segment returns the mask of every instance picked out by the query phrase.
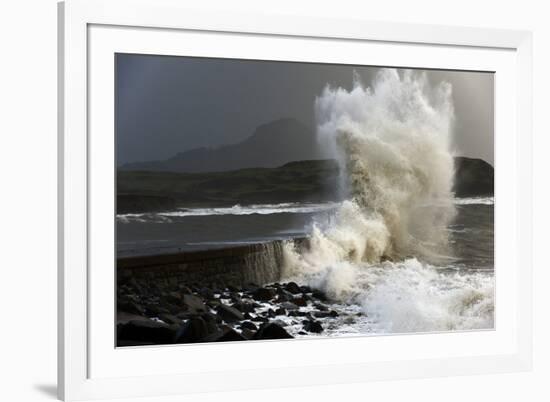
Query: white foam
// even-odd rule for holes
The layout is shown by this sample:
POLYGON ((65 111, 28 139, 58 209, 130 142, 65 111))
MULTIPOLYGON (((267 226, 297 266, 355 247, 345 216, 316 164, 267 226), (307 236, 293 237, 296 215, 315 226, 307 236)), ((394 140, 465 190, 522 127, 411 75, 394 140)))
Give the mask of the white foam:
POLYGON ((434 89, 429 86, 425 75, 409 71, 400 76, 395 69, 382 69, 370 89, 356 81, 352 91, 327 87, 316 101, 318 136, 326 151, 340 163, 342 193, 347 198, 326 222, 314 224, 311 232, 309 250, 299 252, 290 241, 284 246, 285 277, 322 289, 334 302, 360 304, 368 317, 373 332, 399 332, 486 328, 492 327, 493 313, 493 276, 485 273, 470 273, 452 274, 440 272, 433 261, 447 264, 448 226, 455 215, 455 201, 451 191, 454 172, 453 159, 450 149, 450 139, 454 120, 450 85, 443 84, 434 89))
POLYGON ((455 198, 454 200, 454 204, 457 205, 494 205, 494 197, 472 197, 470 198, 455 198))
POLYGON ((154 213, 130 214, 118 214, 116 219, 122 223, 134 222, 161 221, 169 221, 170 218, 178 218, 200 216, 240 215, 251 215, 255 214, 262 215, 267 215, 285 213, 299 214, 316 213, 333 210, 338 207, 339 203, 332 202, 326 203, 289 203, 271 204, 235 205, 231 207, 211 208, 187 208, 174 211, 169 211, 154 213))

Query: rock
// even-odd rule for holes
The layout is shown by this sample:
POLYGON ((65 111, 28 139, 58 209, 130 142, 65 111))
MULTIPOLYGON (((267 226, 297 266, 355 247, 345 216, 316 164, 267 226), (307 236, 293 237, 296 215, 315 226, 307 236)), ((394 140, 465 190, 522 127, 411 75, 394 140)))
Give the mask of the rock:
POLYGON ((312 291, 310 287, 308 286, 300 286, 300 289, 302 293, 311 293, 312 291))
POLYGON ((205 299, 212 299, 214 298, 214 294, 212 290, 211 289, 207 287, 204 287, 199 290, 198 294, 205 299))
POLYGON ((168 303, 175 304, 181 304, 182 300, 182 295, 178 292, 169 292, 165 297, 165 298, 168 303))
POLYGON ((239 341, 248 340, 244 336, 240 334, 236 331, 228 326, 224 326, 222 329, 204 338, 201 342, 220 342, 235 341, 239 341))
POLYGON ((151 320, 132 320, 124 324, 120 324, 120 328, 117 328, 118 340, 144 342, 150 342, 154 344, 166 344, 173 343, 175 334, 176 333, 175 328, 163 323, 151 320))
POLYGON ((323 332, 323 328, 320 322, 312 320, 306 320, 304 321, 303 322, 303 326, 304 330, 310 332, 315 333, 319 333, 323 332))
POLYGON ((311 314, 315 317, 318 318, 326 318, 330 317, 333 318, 338 317, 339 314, 336 311, 332 310, 330 311, 315 311, 311 314))
POLYGON ((276 315, 275 311, 273 309, 269 308, 264 314, 266 314, 264 315, 270 318, 274 318, 276 315))
POLYGON ((198 317, 196 318, 192 318, 182 325, 177 332, 175 338, 175 343, 193 343, 198 342, 205 338, 209 335, 208 327, 205 321, 202 318, 198 317))
POLYGON ((453 190, 456 197, 462 197, 487 196, 494 194, 494 169, 490 164, 480 159, 476 159, 464 157, 454 157, 455 171, 453 190))
POLYGON ((278 316, 285 315, 287 314, 287 312, 284 308, 280 307, 275 310, 275 314, 278 316))
POLYGON ((125 324, 130 321, 135 320, 145 320, 145 321, 149 320, 147 317, 122 311, 117 311, 117 317, 116 315, 117 323, 118 324, 125 324))
POLYGON ((272 323, 264 323, 260 328, 254 336, 253 339, 257 340, 278 339, 290 339, 294 337, 289 334, 284 328, 279 325, 272 323))
POLYGON ((206 312, 209 310, 199 297, 191 294, 184 294, 182 300, 183 307, 184 311, 194 313, 199 313, 206 312))
POLYGON ((300 307, 304 307, 307 306, 307 298, 303 296, 300 296, 293 299, 292 302, 293 303, 298 306, 300 307))
POLYGON ((289 325, 285 322, 281 320, 277 319, 269 322, 272 324, 275 324, 280 326, 281 327, 285 327, 289 325))
POLYGON ((241 323, 240 326, 241 329, 248 329, 254 331, 255 331, 258 329, 256 325, 250 321, 245 321, 241 323))
POLYGON ((297 294, 302 293, 302 292, 299 286, 294 282, 290 282, 285 285, 286 290, 293 294, 297 294))
POLYGON ((276 294, 276 289, 263 287, 257 289, 253 292, 252 293, 253 298, 257 300, 264 301, 268 301, 274 298, 276 294))
POLYGON ((294 295, 291 293, 285 290, 281 290, 277 295, 276 303, 277 302, 279 303, 291 301, 294 299, 294 295))
POLYGON ((125 311, 131 313, 139 315, 143 315, 146 313, 146 309, 136 300, 132 298, 128 297, 122 298, 117 298, 117 310, 125 311))
POLYGON ((201 318, 205 321, 209 333, 213 333, 217 331, 218 329, 218 318, 220 318, 213 314, 208 312, 209 313, 205 313, 201 314, 200 318, 201 318))
POLYGON ((227 305, 221 304, 216 310, 219 317, 220 317, 226 322, 230 323, 244 320, 245 318, 241 312, 235 308, 227 305))
POLYGON ((289 311, 296 310, 299 308, 295 303, 289 302, 283 302, 285 303, 281 303, 280 307, 284 309, 289 311))
POLYGON ((296 310, 292 310, 288 312, 288 315, 291 316, 296 317, 294 316, 304 317, 309 315, 311 313, 302 311, 296 310))
POLYGON ((249 340, 252 339, 256 332, 247 328, 243 328, 241 334, 245 339, 249 340))
POLYGON ((321 301, 325 301, 324 302, 328 300, 325 294, 322 292, 318 290, 313 290, 312 293, 312 297, 321 301))
POLYGON ((255 311, 255 307, 254 304, 242 301, 232 304, 232 307, 237 309, 243 313, 250 313, 255 311))
POLYGON ((328 311, 328 307, 323 304, 316 302, 315 304, 314 302, 314 307, 319 310, 322 311, 328 311))
POLYGON ((159 314, 159 318, 164 322, 168 324, 174 324, 178 325, 178 326, 182 324, 182 320, 174 315, 162 313, 163 314, 159 314))

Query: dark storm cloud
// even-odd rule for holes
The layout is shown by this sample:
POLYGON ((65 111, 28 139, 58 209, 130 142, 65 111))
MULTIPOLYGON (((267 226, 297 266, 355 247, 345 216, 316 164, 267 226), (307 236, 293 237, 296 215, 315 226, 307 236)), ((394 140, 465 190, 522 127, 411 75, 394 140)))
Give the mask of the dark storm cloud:
MULTIPOLYGON (((165 159, 179 152, 202 146, 215 146, 238 142, 250 136, 258 125, 284 117, 293 117, 314 128, 313 104, 315 98, 327 84, 351 89, 353 80, 353 69, 357 71, 363 83, 368 85, 378 69, 374 67, 356 67, 336 65, 215 59, 119 54, 116 61, 117 121, 117 161, 119 165, 130 162, 165 159)), ((433 85, 445 80, 452 84, 456 116, 455 145, 458 154, 481 158, 493 163, 493 74, 438 71, 429 71, 428 76, 433 85)))

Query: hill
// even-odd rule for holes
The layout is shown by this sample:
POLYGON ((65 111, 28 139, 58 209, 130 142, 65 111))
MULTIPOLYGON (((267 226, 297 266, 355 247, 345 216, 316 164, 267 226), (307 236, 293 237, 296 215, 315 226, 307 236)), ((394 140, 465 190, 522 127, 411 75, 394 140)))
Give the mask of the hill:
MULTIPOLYGON (((288 202, 320 202, 337 200, 336 191, 339 173, 338 166, 334 160, 307 160, 287 163, 277 168, 252 168, 230 171, 198 173, 185 173, 154 171, 131 171, 119 170, 117 174, 117 213, 147 212, 173 209, 177 207, 210 206, 231 206, 237 204, 268 204, 288 202)), ((487 196, 493 194, 493 167, 482 160, 462 157, 455 157, 455 191, 457 197, 487 196)))
POLYGON ((216 148, 199 148, 179 153, 168 159, 160 161, 139 162, 123 165, 118 169, 122 170, 145 171, 160 171, 184 173, 214 172, 219 171, 261 167, 275 167, 280 166, 290 161, 308 160, 319 159, 317 141, 314 131, 295 119, 285 118, 259 126, 250 137, 241 142, 216 148))

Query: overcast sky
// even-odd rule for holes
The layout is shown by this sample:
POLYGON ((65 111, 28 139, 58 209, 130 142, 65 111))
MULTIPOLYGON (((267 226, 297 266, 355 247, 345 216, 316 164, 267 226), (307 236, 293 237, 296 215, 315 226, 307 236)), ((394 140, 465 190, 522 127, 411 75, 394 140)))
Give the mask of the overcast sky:
MULTIPOLYGON (((203 146, 215 146, 239 142, 251 135, 257 126, 284 117, 293 117, 314 128, 314 101, 326 84, 351 89, 354 69, 359 74, 364 84, 368 85, 377 71, 378 67, 370 67, 301 63, 198 58, 118 54, 116 61, 116 133, 118 165, 131 162, 166 159, 182 151, 203 146)), ((455 148, 458 155, 481 158, 493 164, 494 100, 494 78, 492 73, 441 71, 428 71, 428 78, 433 85, 444 80, 452 84, 456 120, 455 125, 455 148)))

